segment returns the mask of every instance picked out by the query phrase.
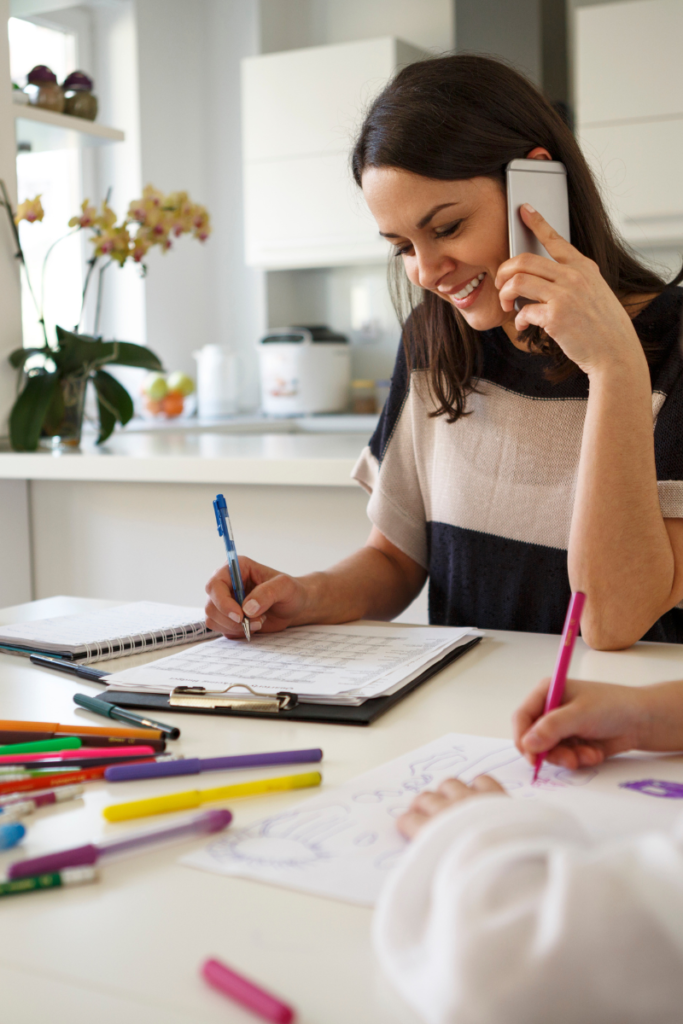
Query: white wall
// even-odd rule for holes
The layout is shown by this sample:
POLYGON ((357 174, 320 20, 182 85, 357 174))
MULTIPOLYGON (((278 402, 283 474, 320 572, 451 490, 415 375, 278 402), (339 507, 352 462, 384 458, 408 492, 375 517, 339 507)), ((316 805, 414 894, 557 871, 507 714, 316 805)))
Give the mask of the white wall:
POLYGON ((146 342, 161 355, 168 368, 194 372, 191 352, 209 341, 246 348, 253 345, 261 331, 261 275, 243 266, 239 74, 240 58, 258 52, 258 8, 251 0, 235 3, 222 0, 135 0, 140 104, 140 144, 142 181, 166 191, 187 190, 195 200, 207 206, 212 216, 214 235, 205 244, 183 237, 169 254, 151 253, 146 288, 146 342))
POLYGON ((438 53, 452 49, 454 45, 454 0, 260 0, 261 52, 267 53, 307 46, 331 44, 392 35, 421 48, 438 53))
MULTIPOLYGON (((278 327, 293 323, 326 323, 348 335, 352 344, 352 374, 354 378, 382 379, 390 376, 400 335, 400 329, 390 303, 386 281, 387 267, 383 264, 299 271, 276 271, 267 274, 267 326, 278 327), (358 329, 358 305, 354 311, 353 295, 361 290, 361 305, 369 311, 369 329, 358 329)), ((455 42, 454 0, 294 0, 260 0, 260 44, 262 52, 275 52, 309 46, 327 45, 383 36, 395 36, 426 51, 441 53, 452 50, 455 42)))

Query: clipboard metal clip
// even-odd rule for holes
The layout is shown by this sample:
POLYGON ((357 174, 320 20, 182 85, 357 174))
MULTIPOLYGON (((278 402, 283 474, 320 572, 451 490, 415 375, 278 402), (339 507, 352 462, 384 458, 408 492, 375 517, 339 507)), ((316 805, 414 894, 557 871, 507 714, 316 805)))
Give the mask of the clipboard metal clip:
POLYGON ((169 706, 174 707, 214 709, 219 708, 257 712, 275 713, 297 707, 298 699, 294 693, 280 692, 273 696, 259 694, 243 682, 228 686, 223 691, 209 690, 201 686, 176 686, 169 696, 169 706), (231 690, 240 690, 249 692, 230 693, 231 690))

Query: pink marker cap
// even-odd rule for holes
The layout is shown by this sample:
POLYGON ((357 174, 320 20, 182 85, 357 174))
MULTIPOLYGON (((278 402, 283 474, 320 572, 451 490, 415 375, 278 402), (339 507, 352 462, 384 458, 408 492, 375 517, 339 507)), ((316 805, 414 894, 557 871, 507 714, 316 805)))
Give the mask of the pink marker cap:
POLYGON ((289 1024, 295 1020, 295 1013, 291 1008, 270 994, 235 972, 216 959, 208 959, 203 964, 201 970, 204 977, 210 984, 235 1001, 274 1024, 289 1024))

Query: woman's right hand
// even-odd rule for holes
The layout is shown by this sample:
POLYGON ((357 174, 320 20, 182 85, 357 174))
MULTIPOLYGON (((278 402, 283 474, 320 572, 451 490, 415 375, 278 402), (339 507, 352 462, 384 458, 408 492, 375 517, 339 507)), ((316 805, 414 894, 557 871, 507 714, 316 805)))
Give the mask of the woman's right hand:
POLYGON ((299 621, 308 603, 308 591, 302 580, 290 576, 258 563, 247 557, 240 557, 239 561, 246 597, 243 609, 234 598, 229 569, 227 563, 212 576, 205 588, 209 597, 205 609, 207 626, 229 638, 239 639, 244 637, 242 622, 245 615, 249 619, 251 631, 278 632, 299 621))

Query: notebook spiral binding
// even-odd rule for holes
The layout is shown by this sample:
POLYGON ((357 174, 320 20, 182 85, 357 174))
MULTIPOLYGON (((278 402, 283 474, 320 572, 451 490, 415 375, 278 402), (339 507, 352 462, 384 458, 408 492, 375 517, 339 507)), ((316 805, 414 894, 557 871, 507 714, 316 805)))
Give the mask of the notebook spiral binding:
POLYGON ((171 628, 163 631, 150 634, 130 634, 117 637, 107 641, 90 644, 85 647, 83 660, 88 661, 122 657, 132 652, 139 652, 176 645, 218 635, 203 623, 171 628))

